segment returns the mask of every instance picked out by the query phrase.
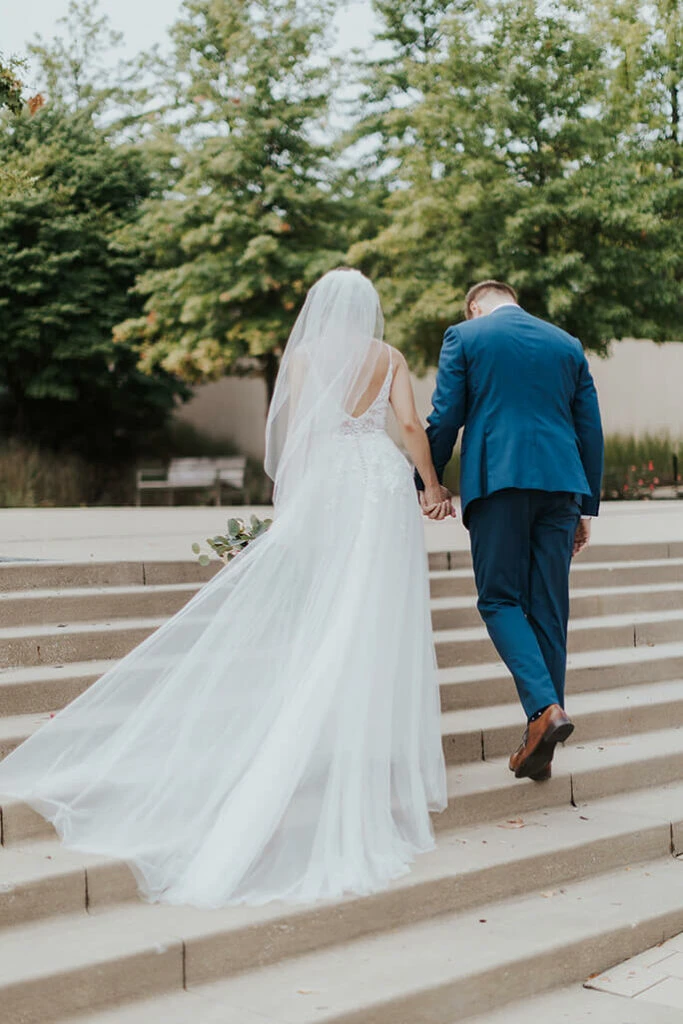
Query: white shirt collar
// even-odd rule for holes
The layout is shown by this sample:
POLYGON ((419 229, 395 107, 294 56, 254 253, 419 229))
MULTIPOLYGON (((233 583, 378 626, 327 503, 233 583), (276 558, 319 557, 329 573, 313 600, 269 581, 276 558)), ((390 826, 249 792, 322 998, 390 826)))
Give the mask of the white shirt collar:
POLYGON ((503 301, 493 309, 491 311, 488 315, 495 313, 502 309, 509 308, 521 308, 518 304, 511 301, 503 301))

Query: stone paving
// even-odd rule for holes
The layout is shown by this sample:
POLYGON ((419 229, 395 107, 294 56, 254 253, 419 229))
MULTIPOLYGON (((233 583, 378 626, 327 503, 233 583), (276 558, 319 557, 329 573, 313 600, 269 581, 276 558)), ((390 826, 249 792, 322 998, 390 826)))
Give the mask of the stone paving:
POLYGON ((587 981, 584 987, 641 1002, 675 1008, 683 1011, 683 934, 654 947, 587 981))
MULTIPOLYGON (((645 905, 639 910, 645 924, 652 918, 653 925, 639 945, 630 942, 615 946, 610 943, 606 956, 603 950, 599 963, 590 946, 576 970, 572 969, 571 974, 560 972, 550 978, 547 965, 542 976, 542 985, 566 984, 567 977, 582 978, 591 970, 598 970, 612 959, 623 958, 635 949, 639 949, 681 926, 680 917, 676 917, 675 927, 666 932, 659 922, 672 913, 672 906, 683 899, 675 872, 681 870, 673 860, 666 861, 670 851, 669 820, 680 820, 680 808, 683 804, 683 791, 677 766, 683 763, 683 758, 672 764, 672 775, 665 780, 656 776, 643 775, 642 765, 660 764, 669 749, 662 746, 663 728, 672 729, 676 726, 677 720, 657 722, 658 733, 651 733, 654 727, 652 718, 655 713, 659 714, 658 708, 675 707, 680 701, 677 689, 677 680, 681 679, 683 672, 680 666, 668 674, 656 674, 655 656, 660 660, 680 656, 683 646, 680 642, 683 619, 682 606, 675 595, 683 584, 681 569, 683 565, 683 502, 672 501, 645 503, 615 503, 604 506, 603 513, 594 525, 594 542, 599 545, 650 545, 654 543, 662 546, 663 553, 635 553, 631 556, 635 561, 624 561, 622 565, 617 561, 609 570, 610 579, 605 578, 608 568, 604 563, 608 555, 600 556, 600 552, 594 552, 593 560, 580 567, 581 571, 576 573, 574 598, 577 603, 591 601, 599 591, 600 609, 600 625, 603 630, 616 630, 624 616, 631 623, 642 619, 649 629, 652 625, 650 620, 656 618, 659 623, 661 635, 652 644, 644 642, 639 646, 631 647, 634 635, 629 634, 629 659, 648 660, 645 672, 638 676, 638 683, 648 687, 647 702, 644 693, 642 705, 637 706, 637 715, 633 707, 627 704, 625 695, 627 691, 623 689, 630 681, 624 667, 624 676, 620 683, 620 702, 617 710, 619 715, 630 713, 639 721, 643 731, 642 736, 631 737, 629 729, 622 729, 622 725, 612 728, 608 735, 599 731, 595 735, 606 736, 608 742, 601 740, 596 752, 584 749, 591 743, 580 744, 563 752, 563 761, 557 776, 550 785, 557 787, 567 784, 570 772, 575 787, 573 791, 581 804, 584 799, 590 801, 603 794, 603 786, 607 785, 607 794, 613 791, 616 795, 611 798, 616 813, 623 815, 629 819, 623 830, 636 842, 631 833, 640 837, 636 845, 639 852, 641 840, 647 846, 646 840, 653 828, 661 841, 660 859, 653 870, 660 873, 654 881, 649 873, 649 866, 642 863, 644 854, 633 855, 633 867, 619 867, 619 872, 605 882, 604 877, 594 879, 588 878, 585 883, 592 897, 591 908, 595 907, 597 911, 595 925, 596 933, 607 927, 606 918, 611 914, 619 918, 620 934, 636 934, 638 926, 638 909, 635 905, 639 900, 645 905), (645 807, 644 818, 657 818, 655 824, 645 821, 641 828, 635 820, 634 800, 638 797, 638 807, 645 807), (594 774, 596 780, 594 792, 581 796, 584 779, 590 781, 594 774), (651 904, 647 886, 656 884, 658 894, 658 905, 651 904), (623 886, 623 898, 621 902, 609 902, 620 898, 618 893, 613 895, 610 885, 618 883, 623 886), (654 790, 641 791, 634 797, 630 790, 645 785, 659 786, 654 790), (636 765, 637 781, 633 781, 628 773, 630 762, 636 765), (628 601, 633 602, 633 595, 636 591, 640 595, 638 607, 634 611, 628 601), (670 802, 675 809, 669 813, 669 807, 659 806, 660 799, 663 803, 670 802), (598 763, 598 759, 610 759, 607 765, 598 763), (656 755, 649 747, 657 741, 656 755), (627 576, 632 572, 638 575, 638 580, 627 576), (671 785, 676 789, 671 800, 671 785), (663 679, 664 683, 658 686, 657 679, 663 679), (674 543, 678 543, 676 549, 669 547, 674 543), (661 784, 668 780, 669 788, 661 784), (653 667, 648 664, 651 654, 653 667), (665 825, 660 828, 659 818, 665 825), (644 753, 637 754, 642 746, 644 753), (669 688, 664 695, 664 686, 669 688), (594 760, 584 763, 586 758, 594 760), (613 608, 610 602, 616 602, 613 608), (618 775, 618 783, 614 781, 618 775)), ((92 573, 98 571, 96 566, 87 566, 88 562, 132 562, 137 561, 180 562, 193 560, 191 545, 194 540, 202 541, 206 536, 220 531, 224 528, 227 517, 231 515, 248 516, 252 510, 244 508, 222 509, 196 507, 158 508, 151 507, 140 509, 46 509, 0 510, 0 560, 61 560, 80 563, 79 571, 92 573)), ((675 938, 598 976, 589 978, 590 990, 576 983, 567 989, 559 989, 540 995, 533 996, 517 1006, 509 1005, 499 1011, 481 1018, 480 1024, 522 1024, 531 1019, 565 1021, 569 1024, 650 1024, 671 1024, 682 1019, 679 1013, 683 1007, 683 934, 675 938)), ((496 702, 502 698, 492 693, 498 683, 496 677, 489 680, 487 674, 496 666, 475 665, 457 669, 442 669, 443 682, 449 685, 454 695, 458 684, 464 686, 469 680, 468 672, 474 676, 478 674, 487 677, 476 681, 481 695, 481 687, 488 684, 492 689, 491 703, 496 706, 495 714, 485 708, 470 708, 469 703, 464 703, 460 711, 447 713, 444 717, 445 735, 457 735, 461 741, 472 733, 477 741, 475 752, 478 760, 481 749, 481 735, 465 720, 467 716, 476 718, 486 713, 487 744, 492 744, 506 725, 509 706, 498 708, 496 702), (454 674, 452 679, 444 677, 449 671, 454 674)), ((588 737, 592 720, 606 709, 595 704, 596 700, 606 701, 614 691, 608 688, 616 685, 614 681, 610 682, 609 672, 620 668, 616 661, 618 641, 614 640, 610 631, 609 638, 605 632, 604 651, 594 651, 591 644, 585 652, 572 654, 570 671, 581 672, 582 658, 601 674, 585 693, 580 687, 574 696, 576 707, 581 709, 582 726, 588 737), (610 669, 602 664, 601 658, 616 662, 610 669), (603 693, 601 687, 607 687, 603 693)), ((474 596, 469 590, 463 590, 464 583, 458 575, 458 571, 446 573, 433 572, 433 584, 443 587, 447 584, 453 588, 453 592, 435 599, 433 603, 435 613, 443 617, 448 613, 457 611, 456 622, 444 621, 438 628, 442 644, 447 638, 447 630, 456 626, 461 616, 473 611, 474 596)), ((149 1021, 164 1019, 170 1024, 177 1019, 180 1024, 186 1024, 188 1016, 185 1003, 178 1006, 178 1016, 173 1016, 173 1007, 169 1007, 166 1014, 166 1003, 156 1003, 152 1006, 132 1007, 125 1012, 119 1008, 101 1017, 102 1024, 111 1020, 119 1024, 130 1020, 130 1024, 145 1024, 149 1021), (164 1016, 155 1016, 164 1006, 164 1016)), ((425 523, 426 544, 430 551, 465 550, 468 545, 468 535, 459 522, 450 522, 437 524, 425 523)), ((463 779, 472 777, 471 787, 473 791, 479 785, 475 797, 483 786, 488 798, 495 788, 492 779, 498 787, 497 777, 492 774, 497 771, 499 764, 494 758, 489 766, 459 761, 450 767, 460 786, 463 779)), ((585 948, 592 940, 590 936, 573 947, 569 941, 572 922, 571 914, 566 913, 550 920, 547 937, 549 943, 557 942, 568 956, 567 950, 585 948)), ((524 849, 530 862, 535 848, 533 844, 536 840, 535 831, 527 827, 532 821, 531 806, 524 811, 524 818, 517 817, 517 809, 506 813, 510 820, 507 824, 515 828, 522 825, 521 831, 511 833, 515 841, 525 843, 524 849)), ((17 691, 23 687, 28 690, 28 681, 33 685, 33 690, 44 689, 49 685, 54 688, 60 680, 45 679, 39 674, 48 672, 43 667, 33 668, 29 667, 16 670, 18 674, 13 691, 17 691), (37 678, 28 680, 32 672, 37 678), (20 678, 22 671, 27 678, 20 678)), ((400 936, 396 939, 389 933, 375 938, 371 941, 387 947, 388 976, 394 986, 396 974, 396 952, 394 947, 400 936)), ((15 709, 13 719, 9 722, 6 740, 15 742, 17 738, 12 730, 24 728, 28 723, 27 712, 33 708, 15 709)), ((451 955, 451 945, 457 939, 462 941, 461 957, 465 956, 469 948, 465 934, 459 938, 458 928, 462 923, 460 916, 454 926, 447 945, 441 944, 451 955)), ((595 843, 603 842, 601 847, 612 852, 620 850, 622 845, 621 833, 612 836, 611 831, 605 842, 602 835, 594 837, 595 843)), ((507 826, 493 823, 490 827, 490 834, 486 833, 486 848, 496 852, 500 846, 502 834, 493 830, 507 826)), ((559 824, 551 830, 551 837, 557 848, 557 852, 571 854, 572 844, 564 841, 559 824)), ((35 566, 27 570, 23 566, 13 569, 6 565, 4 571, 0 566, 0 573, 23 575, 27 571, 55 572, 55 567, 35 566)), ((553 884, 551 891, 549 884, 539 897, 554 904, 556 893, 564 898, 564 883, 553 884)), ((202 1024, 214 1019, 221 1024, 229 1024, 224 1002, 215 1016, 198 1015, 202 1024)), ((574 847, 578 849, 577 855, 585 856, 588 875, 594 874, 589 845, 584 853, 579 841, 580 837, 575 837, 574 847)), ((55 591, 50 591, 50 602, 65 602, 70 596, 64 593, 61 585, 51 584, 55 591)), ((136 915, 139 909, 135 906, 125 906, 118 910, 106 909, 113 919, 118 912, 128 921, 127 914, 136 915)), ((587 616, 583 624, 586 637, 590 631, 588 627, 592 621, 588 617, 598 613, 582 606, 583 610, 578 614, 587 616)), ((49 926, 39 922, 25 926, 30 933, 49 932, 49 926)), ((554 790, 546 789, 543 798, 550 799, 551 809, 542 813, 559 815, 561 809, 554 806, 551 796, 554 790)), ((579 820, 592 828, 587 812, 581 807, 572 813, 580 814, 579 820)), ((530 914, 535 910, 532 897, 528 897, 524 907, 524 914, 530 914)), ((511 928, 513 932, 517 927, 517 903, 511 913, 511 928)), ((149 585, 148 589, 157 601, 164 595, 156 592, 164 588, 149 585)), ((242 1024, 253 1017, 240 1009, 237 1019, 242 1024)), ((47 600, 44 594, 37 593, 30 595, 34 603, 47 600)), ((171 572, 172 565, 166 564, 155 568, 162 574, 171 572)), ((298 981, 292 988, 296 995, 308 990, 307 985, 300 989, 298 981)), ((137 594, 145 587, 127 589, 136 591, 134 598, 141 601, 146 594, 137 594)), ((109 596, 98 591, 93 598, 99 600, 109 600, 109 596)), ((57 872, 58 865, 50 856, 49 871, 57 872)), ((231 992, 238 985, 235 980, 220 983, 228 986, 231 992)), ((472 828, 478 829, 477 836, 484 835, 484 825, 473 824, 472 828)), ((301 1010, 301 1021, 310 1024, 315 1016, 305 1016, 301 1010)), ((276 1019, 299 1020, 299 1017, 278 1014, 276 1019)), ((439 929, 439 918, 435 923, 430 921, 423 927, 439 929)), ((116 609, 112 606, 104 617, 108 623, 116 609)), ((105 909, 100 916, 92 915, 96 926, 104 918, 105 909)), ((391 1020, 390 1024, 403 1024, 405 1018, 398 1017, 391 1020)), ((253 509, 261 517, 270 510, 262 508, 253 509)), ((521 801, 527 791, 520 789, 515 798, 521 801)), ((473 927, 478 928, 482 922, 476 913, 473 927)), ((511 742, 508 737, 501 735, 506 750, 511 742)), ((419 881, 419 871, 426 868, 417 870, 411 877, 412 881, 419 881)), ((521 853, 512 870, 520 870, 521 853)), ((81 687, 74 669, 74 688, 81 687)), ((82 886, 82 871, 77 874, 77 885, 82 886)), ((607 815, 604 820, 607 831, 612 827, 607 815)), ((571 886, 578 892, 583 882, 577 882, 571 886)), ((44 621, 67 621, 60 612, 60 618, 52 620, 48 618, 44 621)), ((445 848, 446 839, 441 837, 441 856, 445 848)), ((359 942, 359 955, 362 961, 364 946, 359 942)), ((613 546, 609 559, 620 558, 619 554, 615 555, 613 546)), ((434 1016, 433 1020, 445 1023, 445 1017, 434 1016)), ((82 600, 78 592, 71 596, 74 601, 82 600)), ((389 1024, 389 1016, 378 1018, 385 1024, 389 1024)), ((456 840, 462 842, 462 824, 456 840)), ((544 916, 550 918, 550 909, 544 907, 544 916)), ((11 688, 6 677, 5 686, 8 695, 11 688)), ((561 966, 562 955, 558 955, 555 962, 561 966)), ((100 1015, 93 1019, 93 1024, 100 1024, 100 1015)), ((141 608, 134 612, 140 617, 145 610, 141 608)), ((94 888, 90 888, 88 898, 93 899, 94 888)), ((507 845, 511 840, 506 832, 504 839, 507 845)), ((610 719, 614 718, 614 709, 610 706, 610 719)), ((416 982, 422 985, 424 980, 421 975, 416 982)), ((105 656, 112 657, 121 655, 115 652, 105 656)), ((169 614, 173 608, 164 609, 164 614, 169 614)), ((285 964, 281 969, 286 972, 290 968, 285 964)), ((477 857, 477 871, 482 867, 477 857)), ((257 1019, 264 1020, 269 1018, 262 1015, 257 1019)), ((53 939, 49 950, 52 957, 53 939)), ((113 567, 107 566, 105 571, 110 572, 113 567)), ((0 747, 4 738, 0 732, 0 747)), ((493 899, 493 895, 489 893, 486 899, 493 899)), ((134 615, 133 611, 129 608, 127 614, 134 615)), ((258 978, 257 993, 261 990, 258 978)), ((24 626, 24 630, 30 630, 31 626, 24 626)), ((12 599, 18 600, 19 596, 15 594, 12 599)), ((576 822, 572 822, 572 828, 576 828, 576 822)), ((629 862, 629 857, 625 855, 625 862, 629 862)), ((345 992, 342 986, 340 998, 345 992)), ((22 613, 22 624, 26 621, 22 613)), ((484 917, 490 917, 488 910, 484 917)), ((526 968, 521 969, 522 977, 526 968)), ((133 599, 128 595, 127 601, 133 599)), ((683 822, 678 827, 683 828, 683 822)))
MULTIPOLYGON (((262 518, 273 510, 263 507, 248 508, 180 507, 143 507, 145 508, 0 509, 0 559, 40 559, 78 561, 173 560, 192 558, 191 543, 223 531, 229 516, 248 517, 253 511, 262 518)), ((593 539, 594 544, 628 544, 683 541, 683 501, 617 502, 604 504, 600 517, 594 522, 593 539)), ((460 521, 451 520, 441 523, 424 522, 428 550, 468 550, 469 536, 460 521)))

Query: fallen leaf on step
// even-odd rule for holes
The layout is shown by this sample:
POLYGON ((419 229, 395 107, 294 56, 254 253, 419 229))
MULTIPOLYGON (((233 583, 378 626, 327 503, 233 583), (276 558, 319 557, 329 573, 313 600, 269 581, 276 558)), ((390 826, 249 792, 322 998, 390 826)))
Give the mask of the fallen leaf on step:
POLYGON ((303 994, 305 995, 314 994, 315 990, 305 989, 299 989, 298 991, 297 989, 297 994, 303 994))
POLYGON ((580 820, 582 820, 586 821, 591 820, 587 817, 582 815, 580 815, 580 820))
POLYGON ((544 891, 546 892, 541 892, 541 896, 544 898, 550 898, 557 894, 556 893, 555 891, 544 891))
POLYGON ((499 824, 497 827, 501 828, 510 829, 516 829, 520 828, 525 827, 525 822, 520 818, 512 819, 505 822, 499 824))

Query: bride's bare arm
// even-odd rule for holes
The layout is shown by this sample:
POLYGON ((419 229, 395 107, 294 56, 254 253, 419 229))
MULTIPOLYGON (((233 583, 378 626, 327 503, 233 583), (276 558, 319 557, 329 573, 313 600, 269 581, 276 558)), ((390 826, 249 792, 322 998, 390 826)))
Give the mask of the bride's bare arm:
MULTIPOLYGON (((394 349, 394 359, 397 365, 390 395, 390 401, 398 422, 403 442, 425 485, 424 500, 427 507, 444 503, 444 494, 435 470, 426 433, 418 415, 409 371, 405 358, 399 351, 394 349)), ((451 512, 444 508, 442 518, 451 512)))

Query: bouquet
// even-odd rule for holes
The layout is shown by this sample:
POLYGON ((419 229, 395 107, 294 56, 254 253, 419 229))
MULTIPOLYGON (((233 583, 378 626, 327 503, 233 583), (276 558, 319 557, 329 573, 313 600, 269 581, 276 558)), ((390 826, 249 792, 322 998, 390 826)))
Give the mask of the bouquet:
MULTIPOLYGON (((218 535, 207 539, 207 545, 227 564, 243 550, 254 540, 266 532, 272 524, 272 519, 261 520, 256 516, 252 514, 249 527, 242 519, 232 518, 228 520, 226 535, 218 535)), ((199 543, 193 543, 192 548, 193 552, 198 555, 199 565, 206 566, 210 561, 210 555, 201 552, 199 543)))

